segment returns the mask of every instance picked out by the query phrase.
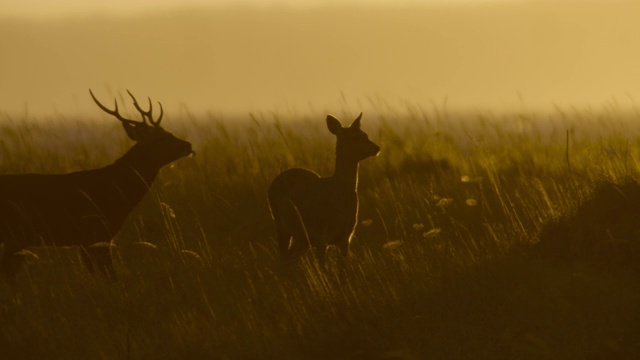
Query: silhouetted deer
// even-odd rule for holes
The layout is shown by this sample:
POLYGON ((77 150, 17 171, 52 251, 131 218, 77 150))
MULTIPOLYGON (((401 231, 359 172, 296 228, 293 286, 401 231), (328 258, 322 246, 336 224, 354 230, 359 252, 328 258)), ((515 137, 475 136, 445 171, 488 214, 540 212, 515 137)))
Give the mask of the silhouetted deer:
POLYGON ((143 110, 129 91, 135 107, 142 116, 142 121, 129 120, 119 115, 117 100, 112 111, 98 101, 90 90, 91 97, 102 110, 120 120, 129 138, 137 142, 132 148, 112 164, 102 168, 65 174, 17 174, 0 176, 0 243, 4 243, 4 257, 0 265, 0 270, 10 282, 15 282, 17 273, 23 260, 21 250, 34 246, 80 246, 83 260, 89 271, 93 272, 96 267, 110 278, 115 280, 110 246, 96 246, 95 244, 109 242, 119 230, 130 212, 145 196, 161 167, 175 160, 193 153, 191 144, 174 136, 160 127, 163 112, 161 103, 159 119, 154 121, 152 113, 153 109, 149 98, 149 110, 143 110))
POLYGON ((349 127, 343 127, 338 119, 330 115, 326 119, 329 131, 337 137, 335 171, 333 176, 322 178, 313 171, 297 168, 287 170, 278 175, 272 182, 268 190, 268 197, 272 215, 276 225, 278 246, 282 259, 287 260, 313 247, 317 258, 322 264, 328 245, 336 245, 343 257, 347 256, 351 239, 357 222, 358 202, 357 190, 358 164, 361 160, 377 155, 381 148, 371 141, 361 129, 362 112, 349 127))

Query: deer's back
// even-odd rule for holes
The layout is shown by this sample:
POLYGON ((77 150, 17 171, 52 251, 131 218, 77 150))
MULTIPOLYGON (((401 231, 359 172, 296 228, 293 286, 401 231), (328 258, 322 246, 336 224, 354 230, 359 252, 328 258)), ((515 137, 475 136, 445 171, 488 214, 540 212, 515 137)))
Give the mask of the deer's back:
POLYGON ((268 190, 269 203, 276 204, 306 191, 320 178, 318 174, 310 170, 299 168, 292 168, 284 171, 277 176, 272 182, 268 190))

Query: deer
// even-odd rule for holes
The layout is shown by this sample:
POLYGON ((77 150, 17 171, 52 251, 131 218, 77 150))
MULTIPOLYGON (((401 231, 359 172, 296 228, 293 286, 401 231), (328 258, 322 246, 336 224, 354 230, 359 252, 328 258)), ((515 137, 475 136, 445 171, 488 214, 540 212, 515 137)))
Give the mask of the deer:
POLYGON ((117 281, 111 253, 111 243, 130 213, 144 197, 163 166, 183 157, 195 154, 190 143, 174 136, 160 126, 164 114, 161 102, 158 119, 154 120, 152 103, 150 97, 148 110, 142 109, 135 97, 127 90, 135 108, 142 116, 142 121, 130 120, 120 115, 116 98, 113 111, 100 103, 89 88, 90 95, 100 109, 119 120, 129 138, 136 142, 127 152, 110 165, 100 168, 63 174, 12 174, 0 175, 0 243, 4 243, 4 255, 0 262, 0 272, 10 284, 16 285, 17 275, 24 259, 25 250, 32 247, 47 246, 79 246, 84 265, 92 274, 97 269, 113 281, 117 281))
POLYGON ((328 131, 337 137, 334 175, 327 177, 320 177, 316 172, 301 168, 293 168, 283 171, 273 179, 268 189, 268 202, 276 229, 276 238, 281 259, 286 263, 313 248, 316 259, 323 265, 327 247, 336 246, 343 259, 347 258, 352 237, 356 228, 359 204, 357 191, 358 187, 358 172, 359 162, 367 158, 377 156, 381 148, 370 140, 367 134, 361 130, 361 114, 347 127, 343 127, 340 121, 332 115, 327 116, 326 120, 328 131))

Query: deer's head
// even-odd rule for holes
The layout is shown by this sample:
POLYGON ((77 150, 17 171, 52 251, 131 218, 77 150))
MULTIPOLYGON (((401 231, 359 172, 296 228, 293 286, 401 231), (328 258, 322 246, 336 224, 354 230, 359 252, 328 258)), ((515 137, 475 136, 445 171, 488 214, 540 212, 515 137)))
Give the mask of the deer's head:
POLYGON ((150 98, 148 98, 149 102, 149 109, 145 111, 140 106, 135 97, 127 89, 127 92, 132 99, 135 107, 142 117, 142 121, 138 121, 127 119, 119 114, 117 100, 114 101, 115 105, 114 109, 110 110, 99 102, 94 95, 89 89, 91 96, 96 104, 105 112, 117 118, 122 124, 129 138, 137 143, 134 147, 140 161, 144 161, 148 165, 160 167, 182 157, 194 154, 191 143, 176 137, 172 134, 164 130, 160 125, 163 115, 162 104, 158 102, 160 109, 160 113, 157 120, 153 119, 153 110, 150 98))
POLYGON ((380 147, 371 141, 366 133, 361 130, 361 124, 362 112, 348 127, 343 127, 340 121, 332 115, 327 115, 327 126, 330 132, 337 136, 337 145, 336 149, 338 157, 346 159, 350 161, 357 162, 369 157, 376 156, 380 151, 380 147))

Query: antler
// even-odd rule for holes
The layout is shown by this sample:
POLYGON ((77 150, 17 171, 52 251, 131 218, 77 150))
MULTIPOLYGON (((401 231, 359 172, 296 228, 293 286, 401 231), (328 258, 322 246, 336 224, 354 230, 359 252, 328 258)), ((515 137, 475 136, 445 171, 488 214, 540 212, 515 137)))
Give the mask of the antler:
POLYGON ((140 124, 140 122, 124 118, 119 113, 117 100, 114 99, 115 106, 114 110, 111 110, 99 102, 92 92, 92 91, 93 90, 89 89, 90 94, 95 103, 105 112, 115 117, 122 122, 125 123, 133 125, 140 124))
POLYGON ((133 94, 127 89, 127 93, 129 94, 133 101, 135 108, 139 111, 142 116, 144 123, 148 119, 151 125, 158 127, 163 117, 163 110, 162 105, 159 101, 158 103, 160 107, 160 115, 157 121, 154 121, 152 114, 153 111, 151 99, 148 97, 149 106, 149 110, 145 111, 140 108, 139 104, 133 94))
POLYGON ((89 90, 90 94, 95 103, 105 112, 115 117, 122 122, 133 125, 138 125, 143 124, 147 125, 147 119, 153 127, 159 127, 161 121, 163 116, 163 110, 162 105, 159 101, 158 103, 160 106, 160 115, 158 120, 154 121, 152 115, 152 103, 149 97, 149 110, 147 111, 141 109, 136 99, 132 93, 128 89, 127 92, 131 97, 133 101, 135 108, 139 111, 142 116, 142 121, 138 121, 127 119, 123 117, 119 114, 118 108, 118 104, 116 99, 114 99, 115 109, 111 110, 99 102, 90 89, 89 90))

